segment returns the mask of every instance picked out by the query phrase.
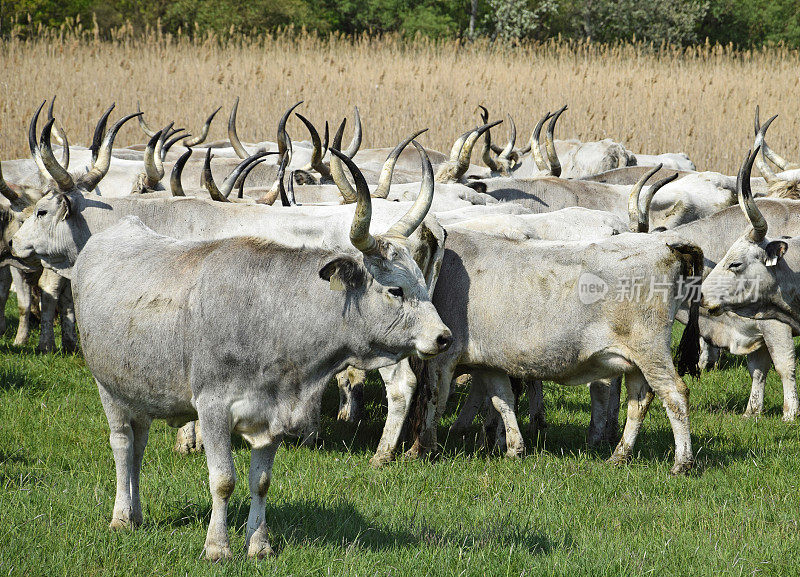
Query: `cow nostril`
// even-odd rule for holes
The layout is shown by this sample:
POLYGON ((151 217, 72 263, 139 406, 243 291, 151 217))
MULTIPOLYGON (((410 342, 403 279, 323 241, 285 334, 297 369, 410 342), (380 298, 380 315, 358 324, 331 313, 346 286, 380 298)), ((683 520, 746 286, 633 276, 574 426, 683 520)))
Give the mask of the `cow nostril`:
POLYGON ((449 347, 452 342, 453 338, 451 334, 441 334, 437 337, 436 342, 437 346, 440 352, 444 351, 449 347))

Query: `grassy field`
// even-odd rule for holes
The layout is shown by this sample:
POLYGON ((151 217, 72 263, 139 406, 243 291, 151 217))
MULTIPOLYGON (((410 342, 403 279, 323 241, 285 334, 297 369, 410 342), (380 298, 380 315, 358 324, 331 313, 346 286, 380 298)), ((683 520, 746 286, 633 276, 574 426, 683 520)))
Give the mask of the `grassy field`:
MULTIPOLYGON (((367 389, 368 417, 357 427, 336 422, 336 391, 331 387, 324 400, 324 446, 314 450, 288 443, 278 451, 266 513, 277 556, 260 563, 245 560, 242 552, 248 503, 246 483, 249 452, 242 443, 234 445, 238 482, 229 515, 236 559, 224 565, 211 565, 200 558, 211 505, 204 456, 181 457, 172 452, 175 431, 158 422, 152 429, 142 474, 145 525, 135 532, 113 533, 107 529, 114 500, 114 469, 105 420, 94 383, 80 356, 34 355, 32 345, 22 349, 12 346, 17 311, 12 297, 6 311, 11 324, 0 344, 0 574, 5 575, 504 575, 791 575, 800 573, 800 540, 798 536, 800 427, 782 422, 780 384, 773 371, 768 380, 765 417, 745 421, 741 416, 750 389, 747 373, 739 358, 723 358, 723 370, 707 373, 691 386, 692 430, 698 468, 690 477, 671 478, 672 436, 662 406, 656 401, 643 427, 634 462, 618 468, 604 463, 610 450, 586 451, 583 438, 589 421, 588 390, 546 386, 549 430, 525 459, 512 461, 484 453, 473 442, 447 439, 443 458, 434 463, 402 461, 374 471, 367 462, 377 442, 385 413, 375 382, 367 389)), ((454 399, 439 434, 442 440, 458 406, 454 399)))
MULTIPOLYGON (((494 119, 511 113, 519 129, 519 145, 523 147, 539 117, 568 103, 570 109, 559 122, 557 138, 616 139, 638 153, 687 152, 700 169, 736 174, 746 150, 752 146, 752 116, 757 103, 765 116, 781 114, 770 130, 770 145, 793 161, 800 160, 797 145, 800 121, 796 99, 800 53, 782 48, 737 53, 716 46, 653 52, 636 45, 612 47, 552 43, 505 49, 481 43, 404 43, 395 38, 351 40, 334 38, 326 40, 288 34, 249 40, 218 41, 214 38, 196 41, 153 35, 141 40, 122 32, 115 43, 102 43, 68 34, 30 41, 0 41, 0 64, 7 80, 0 83, 0 160, 29 156, 26 127, 40 101, 58 93, 57 113, 74 143, 89 143, 97 119, 111 102, 118 103, 114 118, 133 111, 139 99, 151 125, 161 127, 172 121, 196 132, 208 114, 218 106, 224 106, 212 127, 211 138, 226 138, 226 121, 235 97, 240 95, 239 134, 244 140, 275 140, 277 120, 285 109, 300 99, 306 102, 299 110, 321 129, 326 119, 334 126, 358 104, 365 126, 364 147, 393 146, 416 129, 430 128, 420 141, 424 146, 447 152, 457 136, 480 121, 475 106, 486 103, 494 119)), ((120 145, 146 140, 133 122, 120 132, 120 145)), ((307 130, 293 117, 287 129, 294 139, 308 139, 307 130)), ((504 144, 508 129, 500 127, 493 138, 504 144)))

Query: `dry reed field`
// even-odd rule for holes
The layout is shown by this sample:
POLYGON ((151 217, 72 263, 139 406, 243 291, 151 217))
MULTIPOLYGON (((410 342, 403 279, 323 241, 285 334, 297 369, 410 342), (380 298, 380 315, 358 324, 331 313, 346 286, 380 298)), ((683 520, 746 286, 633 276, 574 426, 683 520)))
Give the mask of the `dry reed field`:
MULTIPOLYGON (((100 42, 85 32, 45 35, 33 40, 6 40, 0 48, 0 61, 5 77, 0 86, 1 159, 27 157, 26 125, 40 100, 58 94, 57 114, 75 143, 88 143, 95 121, 110 102, 116 102, 118 113, 133 111, 138 98, 149 122, 158 126, 172 121, 197 131, 205 118, 217 105, 224 108, 212 128, 211 138, 226 138, 225 119, 236 96, 240 96, 239 133, 245 140, 274 140, 277 120, 284 109, 298 100, 306 101, 301 111, 320 127, 326 119, 336 124, 358 104, 365 123, 365 147, 393 145, 414 129, 429 127, 422 144, 446 152, 457 135, 478 122, 476 104, 486 103, 493 117, 510 113, 516 121, 523 145, 539 115, 567 103, 570 109, 560 123, 557 137, 587 140, 610 137, 641 153, 686 151, 699 168, 735 174, 747 148, 752 145, 752 118, 755 105, 760 104, 764 115, 781 114, 770 131, 770 144, 791 158, 797 158, 800 129, 800 53, 778 47, 754 52, 737 52, 720 47, 654 50, 634 45, 606 47, 589 44, 551 43, 518 47, 500 47, 477 43, 328 38, 321 40, 308 35, 287 33, 256 40, 192 40, 153 33, 139 38, 121 31, 113 42, 100 42)), ((144 140, 133 122, 121 132, 120 146, 144 140)), ((294 118, 289 129, 293 139, 307 139, 305 128, 294 118)), ((494 139, 503 140, 506 129, 501 127, 494 139)))

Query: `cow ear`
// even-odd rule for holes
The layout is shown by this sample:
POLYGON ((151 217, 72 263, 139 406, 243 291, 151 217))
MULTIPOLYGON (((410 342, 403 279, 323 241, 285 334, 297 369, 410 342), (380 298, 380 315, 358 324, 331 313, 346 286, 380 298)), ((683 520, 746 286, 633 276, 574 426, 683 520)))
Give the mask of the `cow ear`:
POLYGON ((71 202, 67 195, 62 193, 58 195, 58 200, 59 204, 57 216, 57 220, 65 220, 70 217, 72 213, 72 209, 71 202))
POLYGON ((349 288, 353 288, 363 283, 365 275, 363 269, 359 263, 351 257, 337 257, 326 264, 319 272, 320 278, 330 282, 330 289, 336 291, 343 291, 349 288))
POLYGON ((784 240, 770 241, 765 248, 767 256, 765 266, 775 266, 780 258, 785 254, 788 249, 788 245, 784 240))

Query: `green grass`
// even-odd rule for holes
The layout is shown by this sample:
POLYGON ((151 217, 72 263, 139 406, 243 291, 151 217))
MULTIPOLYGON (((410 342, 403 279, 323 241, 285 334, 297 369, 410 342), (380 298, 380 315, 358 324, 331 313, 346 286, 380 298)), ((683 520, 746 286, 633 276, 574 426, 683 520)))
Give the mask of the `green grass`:
POLYGON ((474 443, 446 439, 446 425, 455 418, 457 399, 452 402, 439 436, 446 440, 444 457, 433 463, 402 461, 376 471, 367 462, 378 441, 385 411, 375 381, 367 389, 367 418, 357 427, 335 421, 337 397, 332 387, 324 397, 323 446, 312 450, 289 443, 278 452, 266 511, 277 556, 256 564, 242 554, 248 499, 246 483, 249 452, 242 442, 234 446, 238 481, 229 516, 235 561, 213 566, 200 558, 211 504, 204 456, 181 457, 172 452, 174 431, 161 422, 153 426, 143 468, 144 527, 131 533, 108 531, 114 496, 114 469, 104 416, 93 381, 80 356, 34 355, 33 344, 21 349, 12 346, 17 307, 10 301, 6 313, 11 325, 0 343, 0 575, 407 575, 731 575, 797 575, 800 571, 798 472, 800 468, 800 427, 780 422, 782 398, 778 376, 770 373, 764 418, 743 420, 750 382, 741 359, 724 358, 725 369, 707 374, 691 385, 692 433, 698 467, 690 477, 671 478, 672 436, 662 407, 656 401, 645 422, 633 463, 619 468, 604 463, 611 450, 586 451, 584 437, 590 414, 587 388, 545 387, 549 426, 545 439, 522 460, 511 461, 473 449, 474 443))

